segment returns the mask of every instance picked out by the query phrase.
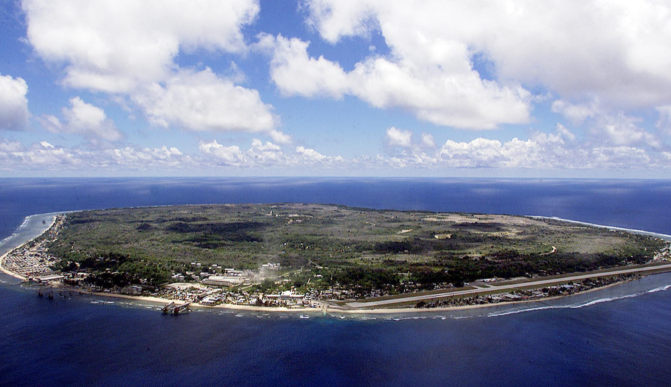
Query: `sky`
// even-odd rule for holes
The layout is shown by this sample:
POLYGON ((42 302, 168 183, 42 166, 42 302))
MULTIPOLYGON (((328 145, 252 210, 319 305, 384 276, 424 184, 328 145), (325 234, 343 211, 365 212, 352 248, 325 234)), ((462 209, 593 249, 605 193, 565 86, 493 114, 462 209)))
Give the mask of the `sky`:
POLYGON ((289 176, 658 178, 671 179, 671 4, 666 0, 461 0, 297 0, 5 0, 0 2, 0 177, 113 176, 289 176))

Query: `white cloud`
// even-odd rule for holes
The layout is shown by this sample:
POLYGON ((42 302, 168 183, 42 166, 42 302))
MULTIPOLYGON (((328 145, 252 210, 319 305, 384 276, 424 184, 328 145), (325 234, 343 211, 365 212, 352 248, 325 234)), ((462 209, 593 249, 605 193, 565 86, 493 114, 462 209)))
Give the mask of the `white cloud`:
POLYGON ((669 153, 665 152, 650 151, 632 146, 602 144, 592 147, 585 143, 575 142, 575 135, 559 123, 554 133, 534 132, 527 141, 516 138, 504 142, 480 137, 468 142, 458 142, 449 140, 432 155, 417 148, 405 149, 401 152, 388 158, 378 158, 373 161, 368 159, 369 167, 389 167, 397 169, 414 168, 442 169, 446 168, 547 169, 630 169, 669 168, 669 153))
POLYGON ((534 132, 528 140, 513 139, 505 142, 480 137, 469 142, 457 142, 449 139, 443 146, 433 152, 428 152, 419 147, 406 148, 390 157, 377 160, 375 165, 396 168, 429 168, 433 169, 450 168, 490 168, 565 169, 582 168, 590 162, 591 152, 588 148, 582 148, 574 142, 575 136, 562 125, 558 125, 555 133, 534 132))
POLYGON ((165 85, 154 83, 131 97, 142 109, 153 124, 167 127, 173 124, 192 131, 228 131, 265 132, 278 138, 278 132, 274 130, 277 119, 271 112, 272 106, 263 103, 257 91, 234 85, 232 82, 219 78, 207 67, 204 71, 181 70, 165 82, 165 85))
POLYGON ((428 148, 435 148, 436 146, 435 140, 433 136, 431 134, 422 132, 421 136, 422 140, 422 146, 428 148))
POLYGON ((601 133, 605 134, 606 138, 610 144, 617 145, 625 145, 625 146, 641 144, 646 144, 652 147, 657 148, 661 147, 661 142, 657 136, 639 127, 637 123, 643 120, 630 117, 621 114, 615 117, 603 117, 598 127, 595 128, 597 135, 601 133))
POLYGON ((27 126, 30 114, 28 108, 28 102, 26 96, 28 89, 26 82, 21 77, 14 78, 8 75, 0 75, 0 130, 21 130, 27 126))
POLYGON ((325 95, 339 99, 348 91, 348 77, 339 65, 320 56, 318 59, 310 58, 307 52, 308 43, 295 38, 288 39, 278 35, 275 43, 272 37, 266 35, 261 38, 263 46, 276 45, 271 62, 271 76, 281 93, 288 96, 297 95, 312 97, 320 95, 325 95))
POLYGON ((90 138, 99 138, 110 141, 116 141, 123 138, 123 134, 117 130, 112 120, 108 119, 103 109, 87 103, 83 101, 78 96, 70 99, 71 108, 63 108, 62 113, 66 122, 64 124, 56 117, 48 115, 41 118, 42 126, 49 131, 56 133, 65 133, 78 134, 90 138))
POLYGON ((328 1, 314 0, 304 2, 309 6, 310 14, 308 20, 308 24, 318 29, 323 38, 331 43, 335 43, 343 36, 364 36, 370 33, 370 30, 377 27, 373 20, 375 12, 374 7, 363 1, 340 1, 336 2, 328 1))
POLYGON ((314 150, 315 149, 306 148, 302 146, 296 147, 296 152, 303 157, 306 161, 311 162, 320 162, 329 161, 330 158, 314 150))
MULTIPOLYGON (((63 85, 110 93, 110 97, 125 106, 126 101, 131 101, 142 110, 152 124, 168 127, 173 125, 191 131, 211 131, 264 132, 277 142, 290 143, 291 137, 275 129, 280 120, 271 113, 272 106, 263 103, 258 92, 235 84, 244 81, 245 76, 233 61, 220 77, 207 67, 201 71, 180 68, 174 61, 179 54, 204 50, 245 55, 248 49, 241 29, 255 20, 259 10, 258 0, 206 0, 190 1, 184 0, 146 1, 124 0, 103 0, 92 2, 76 0, 22 0, 28 26, 28 40, 37 55, 47 61, 65 64, 63 85)), ((52 116, 46 119, 56 131, 59 125, 52 116)))
POLYGON ((127 147, 119 149, 115 149, 105 150, 103 157, 97 160, 98 166, 105 166, 106 164, 115 167, 127 167, 132 170, 153 168, 160 167, 183 168, 192 165, 191 158, 182 154, 177 148, 164 146, 160 148, 145 148, 139 149, 132 147, 127 147))
POLYGON ((575 141, 576 137, 573 133, 569 131, 566 127, 559 123, 556 125, 556 129, 558 133, 558 134, 570 141, 575 141))
POLYGON ((1 159, 0 168, 5 170, 26 169, 37 169, 60 170, 70 168, 78 168, 82 163, 73 152, 63 148, 56 147, 45 141, 33 145, 28 149, 22 148, 5 151, 0 148, 0 161, 1 159))
POLYGON ((257 139, 253 139, 251 147, 245 154, 251 165, 263 166, 270 165, 281 164, 284 162, 285 158, 280 146, 269 142, 264 143, 257 139))
POLYGON ((215 140, 200 143, 199 150, 207 156, 212 156, 205 159, 213 161, 217 165, 252 168, 253 167, 281 167, 279 168, 305 166, 309 167, 328 166, 336 164, 342 164, 346 161, 341 157, 332 158, 324 155, 312 149, 301 146, 297 146, 294 152, 284 152, 280 145, 269 142, 264 143, 257 139, 253 139, 251 146, 247 151, 242 151, 237 145, 227 146, 220 144, 215 140))
POLYGON ((412 141, 413 133, 409 130, 403 130, 391 127, 386 130, 386 142, 389 147, 409 148, 413 148, 413 154, 418 154, 418 152, 422 152, 422 149, 432 149, 436 148, 435 140, 431 134, 423 132, 421 134, 421 140, 419 144, 413 144, 413 139, 412 141))
POLYGON ((656 127, 667 135, 671 135, 671 105, 664 106, 658 107, 657 106, 657 110, 659 115, 659 119, 656 123, 656 127))
POLYGON ((338 99, 347 94, 356 96, 377 108, 402 108, 415 114, 419 119, 439 125, 471 129, 492 129, 502 123, 524 123, 528 121, 530 93, 516 85, 502 86, 493 81, 482 80, 469 62, 467 45, 460 43, 449 44, 445 47, 441 47, 443 59, 437 62, 409 56, 394 55, 389 58, 372 56, 356 64, 354 70, 346 72, 336 63, 323 58, 310 58, 307 52, 308 43, 295 38, 289 39, 279 36, 275 39, 266 35, 261 37, 259 46, 267 50, 274 45, 271 63, 271 78, 283 94, 310 97, 323 95, 338 99))
POLYGON ((23 146, 20 142, 7 140, 8 139, 4 139, 0 144, 0 152, 4 152, 8 153, 17 152, 24 150, 23 146))
POLYGON ((180 50, 193 51, 200 48, 230 52, 244 52, 246 48, 240 28, 253 21, 259 11, 258 0, 230 0, 226 1, 208 0, 193 1, 175 0, 154 1, 114 0, 87 1, 71 0, 23 0, 22 5, 27 17, 28 27, 27 36, 36 53, 45 60, 66 63, 64 84, 71 87, 92 89, 115 93, 131 91, 136 85, 160 81, 168 77, 176 66, 173 61, 180 50))
POLYGON ((295 158, 288 156, 284 153, 279 145, 269 142, 264 143, 257 139, 253 139, 251 146, 248 150, 243 152, 238 146, 225 146, 214 140, 210 142, 201 142, 199 149, 203 154, 214 156, 217 165, 241 167, 266 167, 295 165, 295 158))
POLYGON ((180 169, 194 166, 194 161, 190 156, 182 154, 177 148, 164 146, 160 148, 139 148, 128 146, 124 148, 100 150, 90 150, 79 148, 70 149, 43 141, 34 144, 27 148, 20 144, 5 141, 4 143, 0 143, 0 170, 8 170, 12 171, 23 170, 50 171, 60 172, 71 171, 89 171, 93 170, 97 172, 108 171, 164 170, 176 168, 180 169))
POLYGON ((671 51, 667 48, 671 37, 671 3, 657 0, 626 1, 576 0, 552 0, 548 1, 520 0, 486 2, 429 0, 418 3, 399 0, 364 0, 356 1, 324 0, 306 0, 310 22, 327 41, 335 44, 346 36, 366 36, 377 30, 383 36, 396 64, 417 71, 417 66, 428 65, 438 67, 457 80, 466 75, 474 54, 482 54, 492 62, 496 77, 502 82, 512 81, 532 85, 539 84, 560 94, 562 98, 574 100, 595 97, 609 106, 627 108, 664 106, 671 103, 671 51))
MULTIPOLYGON (((630 116, 622 112, 614 112, 606 109, 596 100, 581 104, 575 104, 562 100, 555 100, 552 105, 552 111, 562 115, 574 124, 579 125, 585 123, 589 128, 592 135, 596 141, 602 141, 614 146, 647 145, 656 148, 662 146, 659 137, 638 126, 642 119, 630 116)), ((663 110, 660 110, 660 117, 663 117, 663 110)))
POLYGON ((449 166, 466 167, 485 167, 498 166, 502 165, 506 157, 503 155, 504 148, 500 141, 496 140, 490 140, 482 138, 478 138, 468 143, 449 140, 441 147, 439 154, 442 160, 447 161, 449 166))
POLYGON ((270 166, 280 164, 284 164, 286 160, 280 146, 269 142, 263 143, 259 139, 254 139, 249 150, 242 152, 238 146, 225 146, 214 140, 210 142, 201 142, 199 148, 202 153, 214 156, 216 160, 216 164, 227 166, 244 167, 257 167, 270 166))
POLYGON ((561 114, 563 116, 575 125, 581 125, 586 119, 595 117, 599 112, 598 102, 596 101, 584 104, 575 104, 562 100, 555 100, 551 107, 552 112, 561 114))
POLYGON ((291 136, 277 130, 271 130, 268 134, 271 139, 276 142, 280 144, 285 144, 283 145, 289 144, 293 141, 292 140, 291 136))
POLYGON ((401 130, 394 127, 389 127, 386 132, 387 138, 387 142, 389 146, 408 147, 412 146, 412 132, 407 130, 401 130))
POLYGON ((671 152, 654 149, 644 149, 634 146, 599 144, 595 146, 574 141, 575 136, 565 127, 558 125, 554 133, 533 132, 528 140, 512 139, 507 141, 479 138, 467 142, 447 141, 438 149, 424 150, 419 147, 397 148, 395 154, 348 158, 327 156, 314 149, 301 146, 286 150, 279 145, 254 139, 247 150, 243 150, 237 145, 225 146, 215 140, 200 142, 200 154, 192 155, 185 154, 175 147, 142 148, 130 145, 122 148, 99 149, 69 148, 43 141, 27 146, 17 142, 0 139, 0 170, 13 171, 54 171, 58 172, 77 171, 200 171, 215 170, 225 167, 263 170, 270 169, 282 169, 307 173, 326 170, 384 170, 413 171, 419 169, 431 170, 440 175, 455 169, 479 169, 576 170, 602 169, 607 170, 671 170, 671 152))
POLYGON ((204 153, 213 155, 220 160, 224 165, 237 166, 242 166, 245 162, 245 157, 238 146, 225 146, 220 144, 215 140, 208 142, 201 142, 199 146, 199 150, 204 153))

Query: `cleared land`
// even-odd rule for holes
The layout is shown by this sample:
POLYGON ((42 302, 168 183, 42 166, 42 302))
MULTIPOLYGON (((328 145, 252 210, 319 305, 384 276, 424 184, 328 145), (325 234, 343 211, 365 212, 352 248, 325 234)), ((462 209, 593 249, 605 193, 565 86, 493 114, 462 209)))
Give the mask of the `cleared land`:
POLYGON ((411 291, 442 289, 485 278, 506 278, 556 275, 649 262, 667 243, 657 238, 545 219, 535 219, 519 216, 380 210, 313 204, 242 204, 181 206, 86 211, 69 214, 57 240, 49 244, 49 252, 62 260, 56 269, 66 272, 88 272, 102 287, 123 286, 134 283, 157 285, 171 281, 171 275, 182 274, 187 280, 194 280, 200 270, 214 272, 223 268, 258 270, 263 263, 280 263, 279 276, 258 286, 283 289, 346 289, 348 299, 402 293, 411 291))
POLYGON ((498 292, 505 290, 515 290, 523 288, 536 288, 542 286, 550 285, 603 277, 610 277, 625 274, 643 274, 658 271, 666 271, 671 270, 671 264, 662 265, 630 268, 597 273, 593 272, 582 275, 570 275, 560 279, 556 278, 532 280, 524 283, 515 283, 502 285, 490 288, 464 289, 447 292, 425 292, 412 296, 394 298, 379 300, 373 300, 362 302, 351 302, 346 305, 352 308, 366 308, 381 307, 403 303, 432 300, 449 297, 477 295, 498 292))

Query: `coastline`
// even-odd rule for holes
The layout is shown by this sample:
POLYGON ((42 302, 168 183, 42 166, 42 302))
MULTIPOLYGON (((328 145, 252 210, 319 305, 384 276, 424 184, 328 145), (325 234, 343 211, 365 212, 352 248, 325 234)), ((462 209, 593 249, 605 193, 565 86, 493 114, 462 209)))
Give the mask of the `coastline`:
MULTIPOLYGON (((318 308, 310 308, 264 307, 243 305, 223 304, 213 306, 203 305, 195 302, 190 304, 193 308, 204 309, 220 309, 259 312, 308 313, 368 314, 438 313, 452 311, 475 309, 506 305, 515 305, 554 300, 592 292, 618 285, 631 281, 631 279, 598 287, 572 294, 540 298, 536 299, 471 305, 429 308, 416 308, 412 307, 404 308, 343 309, 325 304, 318 308)), ((88 295, 124 299, 142 302, 147 302, 166 305, 173 302, 180 303, 187 303, 180 300, 173 300, 149 296, 136 296, 123 294, 102 292, 95 292, 73 288, 61 284, 58 288, 66 289, 88 295)), ((77 211, 67 211, 32 215, 25 219, 47 215, 52 217, 51 222, 43 229, 39 235, 24 241, 17 246, 4 253, 0 258, 0 271, 14 278, 24 281, 28 279, 4 267, 4 262, 7 255, 38 238, 52 228, 56 221, 57 216, 77 211)), ((671 241, 670 235, 647 232, 646 231, 599 225, 553 217, 526 216, 530 218, 550 219, 589 226, 635 233, 653 236, 671 241)))
MULTIPOLYGON (((27 281, 27 278, 6 268, 4 265, 6 257, 13 251, 22 247, 43 235, 52 228, 56 221, 58 215, 62 215, 68 212, 54 212, 52 213, 36 214, 28 216, 24 221, 24 225, 30 218, 35 218, 43 216, 50 216, 51 220, 50 222, 38 235, 32 238, 26 240, 21 243, 17 246, 10 249, 6 252, 0 256, 0 271, 10 276, 23 281, 27 281)), ((7 237, 5 241, 8 239, 7 237)))
POLYGON ((642 235, 651 236, 666 240, 671 242, 671 235, 664 234, 646 231, 642 230, 611 226, 595 224, 586 222, 578 221, 556 217, 538 216, 529 215, 525 217, 537 219, 543 219, 560 221, 575 224, 599 228, 606 229, 614 231, 621 231, 642 235))
MULTIPOLYGON (((538 299, 473 305, 447 307, 427 308, 393 308, 359 309, 305 308, 267 307, 263 307, 240 305, 224 304, 213 306, 209 306, 191 302, 190 306, 194 308, 208 310, 214 310, 218 309, 254 312, 310 313, 315 314, 322 313, 349 314, 353 315, 370 314, 380 315, 391 314, 426 313, 435 313, 486 308, 500 306, 519 305, 544 302, 560 299, 564 299, 597 291, 617 286, 634 280, 634 279, 618 282, 607 285, 568 295, 556 296, 538 299)), ((175 302, 186 302, 178 300, 172 300, 155 297, 134 296, 119 294, 99 292, 94 292, 72 289, 84 294, 92 296, 98 296, 154 303, 166 305, 175 302)))
MULTIPOLYGON (((1 256, 0 257, 0 271, 14 278, 24 281, 28 279, 18 274, 11 271, 10 271, 4 267, 4 260, 9 253, 9 251, 1 256)), ((23 244, 20 246, 19 247, 23 246, 23 244)))

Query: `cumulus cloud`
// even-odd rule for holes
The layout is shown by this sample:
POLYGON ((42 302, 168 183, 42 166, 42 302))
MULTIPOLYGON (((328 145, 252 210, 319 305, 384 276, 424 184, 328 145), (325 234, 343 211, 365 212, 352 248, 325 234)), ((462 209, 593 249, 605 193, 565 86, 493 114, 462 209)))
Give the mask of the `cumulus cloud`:
MULTIPOLYGON (((85 2, 78 0, 22 0, 28 26, 27 37, 36 54, 46 61, 65 64, 63 85, 108 93, 112 99, 125 105, 129 100, 142 110, 152 124, 166 127, 175 126, 192 131, 211 131, 264 132, 277 142, 289 143, 291 138, 276 129, 278 118, 272 114, 272 106, 263 103, 258 92, 238 85, 246 77, 233 61, 224 76, 218 76, 209 68, 199 71, 179 68, 174 59, 180 54, 204 50, 244 55, 248 49, 241 29, 255 20, 259 10, 258 0, 199 0, 195 1, 175 0, 158 1, 108 0, 85 2)), ((59 131, 57 122, 50 116, 51 127, 59 131)))
POLYGON ((0 152, 10 153, 14 152, 18 152, 24 149, 23 144, 17 141, 12 141, 5 139, 0 143, 0 152))
POLYGON ((417 3, 400 0, 363 0, 354 2, 334 0, 306 0, 309 21, 327 41, 335 44, 347 36, 365 36, 379 31, 392 53, 393 61, 401 66, 414 69, 417 65, 428 64, 441 68, 446 75, 440 81, 464 79, 475 55, 482 54, 492 62, 496 77, 502 82, 513 81, 533 85, 540 84, 574 101, 586 97, 597 97, 606 104, 622 108, 663 106, 671 103, 671 51, 667 49, 671 36, 671 4, 656 0, 627 1, 571 0, 554 0, 542 2, 531 0, 496 1, 488 2, 427 0, 417 3))
POLYGON ((17 149, 6 150, 0 150, 1 169, 12 170, 18 167, 21 169, 37 169, 42 168, 56 170, 60 170, 70 168, 76 168, 82 164, 81 160, 72 152, 64 148, 54 146, 45 141, 31 145, 28 149, 21 147, 17 149))
POLYGON ((292 141, 292 137, 289 135, 277 130, 272 130, 268 132, 268 134, 271 139, 277 143, 282 144, 290 144, 292 141))
POLYGON ((174 58, 181 50, 192 51, 200 48, 230 52, 242 52, 246 49, 241 28, 254 20, 259 11, 258 1, 252 0, 209 1, 205 0, 195 1, 169 0, 162 1, 106 0, 91 2, 75 0, 23 0, 22 4, 28 23, 27 38, 37 54, 48 61, 62 62, 66 64, 64 84, 76 88, 84 88, 117 93, 130 91, 138 84, 157 82, 169 76, 175 67, 174 58))
POLYGON ((237 146, 225 146, 219 143, 215 140, 208 142, 201 142, 198 149, 203 153, 212 155, 221 160, 224 165, 239 166, 244 163, 244 156, 239 147, 237 146))
POLYGON ((285 149, 277 144, 254 139, 248 149, 244 150, 237 145, 223 145, 215 140, 200 142, 199 153, 194 155, 185 154, 175 147, 142 148, 130 145, 124 147, 95 150, 77 147, 71 148, 55 145, 45 141, 26 146, 14 141, 0 139, 0 170, 17 171, 23 170, 46 171, 116 171, 215 170, 223 167, 241 169, 300 169, 304 171, 337 170, 383 170, 412 171, 420 169, 430 170, 440 174, 456 169, 478 169, 577 170, 602 169, 635 171, 652 169, 669 170, 671 166, 671 152, 655 149, 644 149, 636 146, 599 144, 595 145, 575 141, 575 135, 559 123, 553 133, 533 132, 527 140, 515 138, 503 141, 481 137, 470 141, 447 140, 442 146, 431 150, 415 146, 399 148, 389 155, 363 156, 348 158, 327 156, 314 149, 301 146, 285 149))
POLYGON ((214 140, 210 142, 201 142, 199 148, 202 153, 214 156, 219 164, 226 166, 246 167, 259 166, 278 163, 282 160, 284 156, 280 147, 275 144, 268 142, 264 144, 258 139, 254 139, 251 148, 244 152, 237 146, 225 146, 214 140))
POLYGON ((315 149, 306 148, 302 146, 298 146, 296 149, 296 153, 302 156, 306 161, 313 162, 320 162, 329 161, 330 158, 314 150, 315 149))
POLYGON ((264 143, 258 139, 254 139, 249 149, 243 152, 238 145, 227 146, 220 144, 215 140, 201 142, 199 148, 200 151, 207 156, 211 156, 208 160, 214 160, 214 164, 218 165, 240 167, 294 167, 303 165, 312 167, 333 165, 335 163, 343 163, 346 161, 341 157, 332 158, 318 152, 313 149, 302 146, 297 146, 294 152, 284 152, 280 145, 269 142, 264 143))
POLYGON ((576 136, 563 125, 557 124, 556 129, 553 133, 533 132, 527 140, 515 138, 508 141, 502 141, 480 137, 470 141, 461 141, 447 140, 441 147, 432 152, 425 151, 418 147, 405 148, 387 157, 379 156, 375 158, 364 157, 351 161, 357 165, 365 165, 369 168, 416 169, 442 170, 447 169, 533 169, 562 170, 611 169, 625 170, 657 168, 666 169, 670 167, 671 153, 654 149, 644 149, 636 146, 601 143, 593 145, 576 141, 576 136))
POLYGON ((417 58, 399 53, 388 58, 371 56, 356 64, 354 70, 346 73, 340 65, 322 57, 310 58, 307 51, 308 43, 295 38, 289 39, 279 36, 274 38, 264 34, 258 45, 264 48, 273 47, 271 63, 271 78, 283 95, 299 95, 307 97, 326 96, 338 99, 345 95, 353 95, 378 108, 400 108, 412 112, 420 119, 439 125, 471 129, 492 129, 503 123, 524 123, 528 121, 530 92, 515 84, 503 86, 493 81, 482 80, 477 72, 473 70, 468 57, 468 48, 466 44, 455 42, 441 48, 439 58, 417 58))
POLYGON ((274 50, 270 68, 271 77, 283 95, 291 96, 296 95, 311 97, 323 95, 339 99, 348 91, 348 79, 343 69, 337 64, 326 59, 322 56, 316 59, 309 57, 307 51, 308 43, 296 38, 289 39, 279 36, 275 39, 267 34, 260 39, 260 45, 274 50))
POLYGON ((66 171, 123 171, 154 170, 168 168, 186 168, 195 166, 194 160, 190 156, 182 154, 177 148, 164 146, 159 148, 140 148, 129 146, 122 148, 99 150, 92 150, 80 148, 68 148, 61 146, 57 146, 45 141, 39 142, 26 147, 19 143, 14 143, 6 140, 0 143, 0 170, 28 170, 65 172, 66 171))
POLYGON ((401 130, 394 127, 389 127, 386 132, 388 146, 409 147, 412 145, 412 132, 407 130, 401 130))
POLYGON ((21 77, 14 78, 8 75, 0 75, 0 130, 20 130, 26 127, 30 116, 28 108, 28 102, 26 96, 28 89, 26 82, 21 77))
POLYGON ((422 142, 422 146, 428 148, 435 148, 436 146, 435 140, 433 136, 431 134, 427 133, 423 133, 421 134, 422 142))
POLYGON ((421 139, 419 143, 413 143, 413 133, 409 130, 403 130, 391 127, 386 130, 386 142, 389 147, 408 148, 412 148, 414 153, 417 154, 423 150, 436 149, 436 143, 434 138, 431 134, 423 132, 421 134, 421 139))
POLYGON ((671 135, 671 104, 666 106, 662 106, 657 108, 658 113, 660 117, 656 123, 656 127, 667 135, 671 135))
POLYGON ((108 164, 115 167, 127 167, 132 170, 161 167, 182 168, 192 166, 192 161, 190 156, 185 156, 178 148, 163 146, 159 148, 139 148, 129 147, 105 150, 103 156, 97 160, 99 167, 108 164))
POLYGON ((581 125, 586 119, 595 117, 599 112, 598 102, 594 101, 584 104, 574 104, 564 100, 555 100, 551 107, 551 111, 555 113, 559 113, 572 123, 575 125, 581 125))
POLYGON ((57 117, 49 115, 41 117, 42 126, 49 131, 56 133, 65 133, 76 134, 91 138, 99 138, 110 141, 116 141, 123 138, 123 134, 117 129, 112 120, 107 117, 103 109, 87 103, 82 100, 78 96, 70 99, 71 108, 63 108, 62 112, 65 122, 61 122, 57 117))
POLYGON ((636 124, 643 120, 637 118, 629 117, 623 114, 613 117, 608 116, 602 117, 595 130, 598 131, 597 134, 603 133, 609 143, 616 145, 629 145, 646 144, 652 147, 657 148, 661 147, 661 141, 657 136, 641 128, 636 124))
MULTIPOLYGON (((647 145, 658 149, 662 144, 660 139, 655 135, 640 127, 642 119, 630 116, 622 112, 614 112, 605 108, 596 100, 580 104, 573 104, 564 100, 555 100, 552 105, 552 111, 560 114, 574 124, 579 125, 585 123, 589 129, 593 137, 598 141, 603 141, 612 145, 647 145)), ((663 109, 659 110, 661 118, 664 113, 663 109)))
POLYGON ((173 124, 192 131, 232 131, 265 132, 277 137, 279 132, 275 131, 276 119, 271 112, 272 106, 263 103, 257 91, 237 86, 231 82, 218 77, 207 67, 204 71, 181 70, 166 81, 164 85, 157 83, 151 84, 132 96, 132 100, 142 109, 153 124, 167 127, 173 124))

